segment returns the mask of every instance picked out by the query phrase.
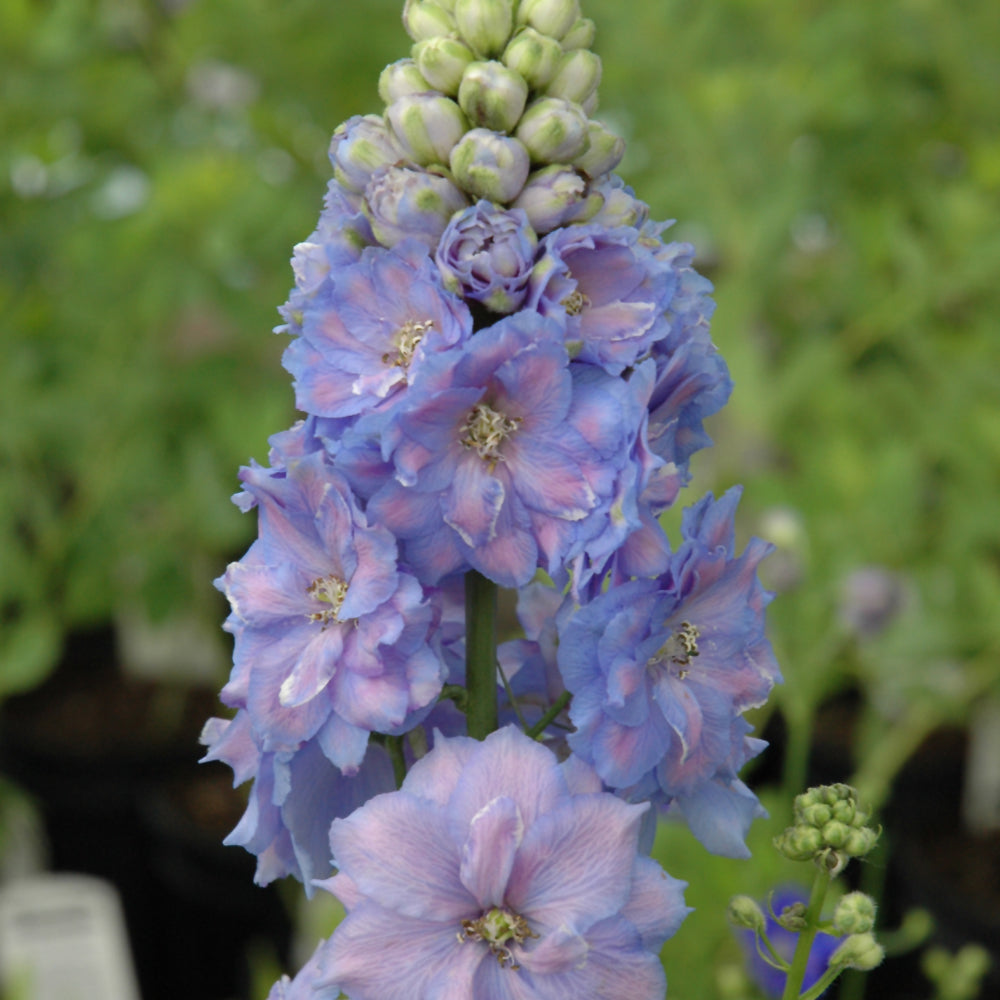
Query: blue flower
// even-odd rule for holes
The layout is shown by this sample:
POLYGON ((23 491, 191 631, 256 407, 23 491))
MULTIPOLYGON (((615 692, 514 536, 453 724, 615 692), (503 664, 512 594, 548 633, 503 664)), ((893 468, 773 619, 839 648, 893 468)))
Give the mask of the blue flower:
POLYGON ((590 224, 557 229, 542 240, 529 287, 529 304, 544 315, 557 317, 565 326, 567 346, 575 359, 601 366, 616 376, 647 354, 654 342, 668 331, 661 319, 675 289, 676 277, 639 238, 640 232, 630 226, 612 229, 590 224))
POLYGON ((259 536, 242 560, 231 564, 217 583, 233 606, 225 627, 235 635, 234 670, 221 695, 225 704, 246 709, 262 752, 293 752, 306 740, 317 738, 331 763, 350 774, 362 763, 370 731, 398 734, 411 727, 433 705, 442 685, 444 668, 427 641, 433 613, 416 578, 397 569, 395 539, 383 526, 370 526, 342 476, 331 467, 323 451, 312 451, 277 469, 244 468, 240 475, 259 513, 259 536))
POLYGON ((462 342, 472 333, 472 320, 465 302, 443 288, 441 279, 423 244, 410 239, 389 250, 379 247, 365 248, 357 262, 343 265, 331 279, 328 294, 303 307, 300 334, 287 348, 282 362, 295 378, 296 403, 300 410, 322 417, 354 416, 384 405, 417 380, 424 357, 462 342))
POLYGON ((571 749, 592 764, 607 784, 632 797, 673 803, 705 846, 717 853, 746 856, 743 840, 751 820, 762 812, 756 799, 736 776, 740 767, 764 745, 747 737, 749 726, 740 714, 763 703, 780 674, 764 632, 764 609, 770 598, 756 577, 756 567, 771 547, 755 538, 741 557, 734 558, 733 517, 740 490, 731 490, 717 502, 710 494, 685 512, 682 524, 683 544, 670 558, 668 569, 661 577, 622 583, 595 597, 561 627, 558 661, 567 689, 573 693, 570 717, 577 730, 568 737, 571 749))
POLYGON ((599 407, 588 405, 589 394, 578 395, 578 370, 570 365, 558 325, 532 312, 521 311, 476 334, 459 349, 437 355, 427 363, 438 371, 387 418, 381 437, 384 457, 394 463, 395 475, 369 502, 368 513, 398 536, 405 559, 423 582, 432 584, 451 573, 474 568, 504 587, 527 584, 539 566, 555 572, 580 538, 581 526, 591 515, 609 511, 617 466, 628 456, 605 453, 597 447, 621 437, 622 416, 609 393, 599 407))
POLYGON ((657 952, 686 916, 681 884, 637 850, 640 822, 648 806, 633 806, 603 791, 594 772, 575 760, 560 765, 553 753, 511 727, 477 741, 466 738, 438 739, 433 750, 412 768, 400 791, 375 797, 349 817, 333 822, 329 838, 338 874, 323 884, 345 904, 348 914, 319 954, 316 1000, 333 1000, 341 989, 355 1000, 487 997, 491 1000, 557 1000, 577 996, 600 1000, 652 1000, 664 996, 665 980, 657 952))

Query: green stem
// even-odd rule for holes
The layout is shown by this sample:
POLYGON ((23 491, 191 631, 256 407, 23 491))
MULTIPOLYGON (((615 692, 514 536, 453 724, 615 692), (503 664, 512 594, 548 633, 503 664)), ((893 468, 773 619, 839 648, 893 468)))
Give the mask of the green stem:
POLYGON ((400 788, 406 776, 406 766, 401 736, 385 736, 384 745, 389 755, 393 768, 395 783, 398 790, 400 788))
POLYGON ((471 570, 465 574, 466 626, 466 686, 468 691, 467 724, 469 736, 481 740, 498 728, 497 668, 496 649, 497 585, 477 572, 471 570))
POLYGON ((812 887, 805 917, 807 926, 799 935, 784 990, 782 1000, 797 1000, 800 995, 813 942, 818 930, 823 906, 828 889, 832 881, 832 876, 825 869, 819 869, 812 887))
POLYGON ((556 718, 569 702, 572 696, 569 691, 564 691, 533 727, 526 731, 527 735, 533 739, 537 739, 544 731, 551 722, 556 718))

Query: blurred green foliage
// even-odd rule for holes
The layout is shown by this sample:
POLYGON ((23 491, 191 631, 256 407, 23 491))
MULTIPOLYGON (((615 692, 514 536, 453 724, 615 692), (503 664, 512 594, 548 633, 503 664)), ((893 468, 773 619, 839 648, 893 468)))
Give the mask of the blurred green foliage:
MULTIPOLYGON (((851 683, 862 689, 870 717, 861 753, 875 798, 921 735, 943 719, 965 719, 975 698, 1000 686, 1000 28, 993 0, 585 0, 605 65, 601 114, 630 144, 620 171, 659 218, 677 217, 676 237, 693 241, 720 303, 712 330, 737 383, 731 404, 709 425, 717 447, 695 457, 692 496, 743 481, 742 533, 772 537, 780 546, 764 573, 778 594, 769 620, 787 682, 774 699, 788 721, 793 793, 817 705, 851 683), (892 613, 858 635, 843 610, 853 570, 880 566, 899 592, 892 613)), ((255 526, 228 503, 239 463, 266 456, 266 438, 294 421, 290 379, 279 365, 284 340, 269 333, 289 287, 291 247, 312 232, 328 176, 328 135, 348 115, 378 110, 377 73, 409 49, 394 0, 7 0, 0 8, 0 303, 4 353, 0 386, 0 695, 32 685, 50 668, 68 631, 136 607, 154 620, 195 613, 216 630, 224 612, 209 583, 249 543, 255 526)), ((701 962, 684 960, 671 974, 673 998, 706 996, 701 962)), ((710 910, 733 891, 760 892, 770 875, 765 863, 755 884, 703 881, 698 903, 710 910)))

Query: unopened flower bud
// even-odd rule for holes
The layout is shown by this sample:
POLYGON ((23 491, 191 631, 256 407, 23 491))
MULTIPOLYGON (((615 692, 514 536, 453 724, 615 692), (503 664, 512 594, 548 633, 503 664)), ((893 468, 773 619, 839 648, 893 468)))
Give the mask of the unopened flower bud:
POLYGON ((730 900, 727 915, 728 921, 734 926, 749 929, 757 933, 763 932, 766 927, 766 918, 761 908, 751 897, 744 895, 737 895, 730 900))
POLYGON ((580 18, 560 41, 564 51, 583 48, 589 49, 593 46, 596 35, 596 26, 590 18, 580 18))
POLYGON ((434 89, 450 96, 456 95, 466 67, 475 57, 470 48, 458 39, 439 36, 416 43, 413 48, 412 55, 421 74, 434 89))
MULTIPOLYGON (((649 212, 648 206, 636 198, 633 191, 625 185, 621 178, 614 174, 608 174, 601 180, 591 185, 591 190, 601 194, 604 200, 604 204, 598 213, 590 220, 591 224, 599 224, 608 228, 615 228, 621 226, 629 226, 639 229, 648 220, 649 212)), ((659 246, 658 237, 653 245, 659 246)))
POLYGON ((597 111, 599 106, 599 100, 597 91, 595 91, 581 104, 581 108, 585 115, 589 117, 593 117, 597 111))
POLYGON ((559 163, 569 163, 586 150, 588 139, 588 120, 579 106, 558 98, 544 97, 533 102, 524 113, 515 133, 528 150, 533 162, 540 164, 559 163))
POLYGON ((834 819, 845 824, 852 824, 855 816, 855 803, 851 800, 840 800, 831 807, 834 819))
POLYGON ((875 925, 876 907, 875 901, 869 896, 862 892, 855 891, 847 894, 839 901, 835 909, 832 920, 834 929, 840 934, 859 934, 871 931, 875 925))
POLYGON ((797 901, 785 907, 775 918, 777 924, 783 928, 794 933, 801 933, 810 925, 807 916, 807 906, 805 902, 797 901))
POLYGON ((447 35, 455 31, 455 20, 444 5, 433 0, 406 0, 402 17, 405 30, 415 42, 438 36, 447 35))
POLYGON ((498 132, 511 132, 524 112, 529 87, 520 75, 504 66, 501 62, 491 60, 471 62, 466 68, 458 92, 458 102, 472 124, 498 132))
POLYGON ((833 967, 849 968, 864 971, 870 971, 880 965, 884 958, 884 950, 875 939, 872 933, 866 932, 849 935, 834 952, 829 959, 829 965, 833 967))
POLYGON ((879 835, 877 831, 869 827, 864 827, 852 830, 846 839, 843 849, 847 854, 856 857, 863 857, 872 850, 877 842, 879 835))
POLYGON ((400 98, 387 108, 386 116, 394 134, 410 158, 419 165, 447 164, 452 149, 468 128, 468 123, 462 111, 455 101, 442 95, 432 94, 414 94, 400 98))
POLYGON ((528 152, 516 138, 484 129, 472 129, 460 140, 451 152, 450 165, 456 183, 475 199, 484 199, 498 203, 509 203, 523 190, 530 168, 528 152))
POLYGON ((526 26, 516 34, 507 46, 502 56, 503 63, 523 77, 531 89, 541 91, 555 76, 563 57, 563 52, 559 42, 526 26))
POLYGON ((337 181, 350 191, 360 194, 364 191, 373 173, 380 168, 404 159, 405 153, 382 118, 374 115, 352 117, 336 129, 331 142, 329 154, 337 181))
POLYGON ((588 146, 584 153, 574 160, 572 164, 592 178, 598 178, 612 171, 620 162, 624 155, 626 145, 624 139, 612 133, 600 122, 592 120, 588 122, 588 146))
POLYGON ((535 232, 542 235, 571 221, 578 221, 576 216, 588 203, 590 193, 585 179, 574 169, 558 165, 553 165, 542 169, 529 176, 528 180, 520 194, 513 203, 513 207, 524 209, 535 232))
POLYGON ((555 75, 545 89, 545 93, 549 96, 558 97, 581 105, 595 93, 599 85, 602 73, 602 64, 599 56, 587 49, 580 49, 565 53, 555 75))
POLYGON ((814 803, 807 806, 800 811, 799 817, 801 821, 820 828, 833 819, 833 815, 831 807, 825 803, 814 803))
POLYGON ((375 172, 365 191, 364 210, 376 238, 382 245, 390 248, 408 237, 416 238, 433 250, 455 212, 467 207, 468 201, 451 179, 441 172, 405 166, 389 166, 375 172))
POLYGON ((424 77, 413 59, 402 59, 386 66, 380 75, 378 85, 378 94, 387 106, 402 97, 417 93, 423 93, 435 89, 428 80, 424 77))
POLYGON ((522 0, 518 13, 518 22, 529 25, 541 33, 560 40, 565 36, 580 18, 581 14, 579 0, 522 0))
POLYGON ((777 850, 790 860, 811 860, 824 846, 822 833, 814 827, 806 825, 797 825, 786 829, 774 842, 777 850))
POLYGON ((832 820, 822 827, 822 834, 823 840, 826 845, 835 849, 839 849, 843 847, 847 841, 848 837, 852 829, 843 823, 836 820, 832 820))
POLYGON ((462 38, 480 57, 490 58, 499 55, 505 47, 513 30, 513 0, 456 0, 454 11, 455 19, 462 38))

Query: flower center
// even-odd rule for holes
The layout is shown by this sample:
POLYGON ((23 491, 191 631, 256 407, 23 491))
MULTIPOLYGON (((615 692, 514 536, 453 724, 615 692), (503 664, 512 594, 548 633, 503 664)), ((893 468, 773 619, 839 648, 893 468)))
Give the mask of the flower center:
POLYGON ((688 667, 691 658, 700 655, 697 640, 700 634, 700 628, 684 620, 654 655, 647 661, 647 669, 653 669, 666 665, 677 665, 677 678, 683 680, 689 675, 688 667))
POLYGON ((461 442, 464 447, 475 450, 482 460, 489 462, 491 471, 503 457, 499 449, 505 440, 516 431, 522 419, 509 417, 485 404, 477 404, 468 414, 465 422, 461 428, 463 435, 461 442))
POLYGON ((527 938, 538 938, 537 934, 532 931, 523 917, 501 908, 496 907, 476 920, 467 919, 462 921, 462 930, 457 935, 459 942, 472 941, 481 941, 487 943, 491 952, 497 959, 501 967, 509 966, 513 970, 519 969, 508 943, 512 941, 517 944, 523 944, 527 938))
POLYGON ((382 360, 384 364, 405 369, 409 366, 416 349, 426 332, 433 328, 434 324, 432 320, 417 321, 409 320, 397 330, 392 342, 396 352, 389 351, 382 355, 382 360))
POLYGON ((324 628, 332 622, 339 621, 338 616, 348 590, 348 583, 331 574, 325 577, 315 579, 307 588, 308 595, 319 602, 330 606, 307 615, 310 621, 321 623, 324 628))
POLYGON ((577 316, 581 314, 583 310, 591 305, 590 299, 582 292, 578 288, 560 302, 569 316, 577 316))

